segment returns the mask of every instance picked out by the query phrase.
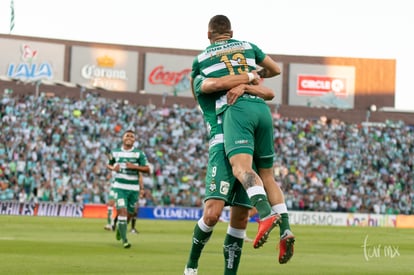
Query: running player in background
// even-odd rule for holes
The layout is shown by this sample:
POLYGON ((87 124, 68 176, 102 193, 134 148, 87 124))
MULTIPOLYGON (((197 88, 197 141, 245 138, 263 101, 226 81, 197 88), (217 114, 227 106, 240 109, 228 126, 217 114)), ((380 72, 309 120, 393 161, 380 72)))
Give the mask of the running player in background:
MULTIPOLYGON (((116 214, 114 218, 115 197, 115 192, 112 187, 115 172, 112 172, 111 188, 109 193, 107 205, 107 223, 104 228, 106 230, 111 231, 115 231, 117 222, 118 220, 118 215, 116 214)), ((140 204, 139 200, 136 204, 135 208, 135 212, 131 214, 128 214, 128 225, 130 221, 131 223, 131 228, 130 232, 134 234, 140 233, 139 232, 136 228, 136 223, 138 215, 140 204)), ((140 193, 139 197, 140 201, 144 195, 144 191, 143 178, 142 173, 139 173, 140 189, 140 193)))
POLYGON ((123 134, 122 141, 122 146, 111 151, 111 157, 107 166, 108 169, 116 172, 113 184, 113 188, 115 192, 115 200, 118 217, 118 225, 116 229, 116 240, 122 240, 123 248, 130 248, 131 246, 127 238, 127 228, 128 216, 134 215, 140 192, 143 192, 142 182, 139 178, 141 173, 149 173, 150 169, 145 152, 134 147, 135 138, 135 134, 133 130, 128 130, 123 134))

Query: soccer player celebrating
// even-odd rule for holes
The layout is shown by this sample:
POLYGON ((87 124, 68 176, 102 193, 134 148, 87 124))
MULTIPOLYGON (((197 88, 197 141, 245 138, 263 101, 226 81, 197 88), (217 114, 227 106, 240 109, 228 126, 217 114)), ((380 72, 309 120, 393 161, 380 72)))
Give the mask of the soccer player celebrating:
MULTIPOLYGON (((235 93, 240 96, 232 105, 228 104, 228 95, 224 93, 216 102, 217 114, 222 122, 226 154, 229 159, 234 176, 240 181, 246 190, 253 205, 257 210, 260 218, 258 232, 253 243, 255 248, 261 247, 266 241, 270 232, 276 225, 280 224, 279 260, 281 264, 286 263, 293 255, 294 236, 290 230, 287 210, 282 191, 275 181, 273 173, 273 162, 274 152, 272 116, 268 107, 264 102, 262 98, 248 92, 244 93, 245 88, 235 87, 235 93), (252 168, 254 164, 258 167, 258 174, 252 168), (281 220, 278 216, 271 213, 281 214, 281 220)), ((232 39, 233 33, 229 19, 223 15, 217 15, 210 19, 208 27, 208 38, 212 44, 196 57, 193 63, 192 76, 200 75, 209 78, 214 78, 226 75, 241 74, 249 74, 249 80, 255 81, 250 71, 256 69, 258 64, 263 68, 258 72, 261 77, 272 77, 280 74, 280 69, 274 61, 253 43, 232 39)))

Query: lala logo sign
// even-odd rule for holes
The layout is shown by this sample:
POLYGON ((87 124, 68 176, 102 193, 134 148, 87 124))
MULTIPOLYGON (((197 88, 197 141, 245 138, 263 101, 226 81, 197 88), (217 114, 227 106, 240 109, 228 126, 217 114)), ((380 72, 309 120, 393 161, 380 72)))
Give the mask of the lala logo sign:
POLYGON ((303 95, 318 96, 333 92, 336 96, 343 97, 347 97, 346 80, 345 78, 325 76, 311 75, 298 75, 297 82, 297 95, 303 95))
POLYGON ((33 60, 36 58, 37 54, 37 50, 31 49, 32 48, 28 45, 25 45, 25 43, 22 47, 22 60, 28 63, 32 63, 32 59, 33 60))
POLYGON ((9 64, 7 71, 7 76, 13 78, 28 80, 50 79, 53 77, 52 70, 52 66, 48 63, 41 63, 39 64, 35 63, 38 55, 38 50, 34 49, 29 45, 23 44, 21 49, 22 53, 21 55, 22 63, 14 64, 13 63, 9 64))

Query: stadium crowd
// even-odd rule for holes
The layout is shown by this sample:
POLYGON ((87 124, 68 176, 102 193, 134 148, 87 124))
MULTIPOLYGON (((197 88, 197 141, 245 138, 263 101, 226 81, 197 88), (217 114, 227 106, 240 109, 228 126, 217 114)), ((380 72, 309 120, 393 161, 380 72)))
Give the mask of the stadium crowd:
MULTIPOLYGON (((0 103, 0 200, 39 201, 82 203, 106 203, 110 186, 110 174, 106 167, 106 149, 120 146, 122 132, 128 129, 134 129, 138 137, 137 146, 145 151, 154 168, 152 175, 145 175, 145 205, 174 205, 198 207, 202 206, 204 180, 208 155, 208 142, 206 138, 206 128, 198 109, 175 105, 171 107, 157 107, 153 105, 138 106, 119 100, 111 100, 89 94, 83 100, 29 95, 20 97, 4 96, 0 103)), ((278 118, 275 113, 275 176, 285 192, 286 204, 290 210, 354 212, 385 214, 414 214, 414 140, 413 129, 402 122, 393 122, 369 127, 359 124, 347 124, 340 121, 278 118)))

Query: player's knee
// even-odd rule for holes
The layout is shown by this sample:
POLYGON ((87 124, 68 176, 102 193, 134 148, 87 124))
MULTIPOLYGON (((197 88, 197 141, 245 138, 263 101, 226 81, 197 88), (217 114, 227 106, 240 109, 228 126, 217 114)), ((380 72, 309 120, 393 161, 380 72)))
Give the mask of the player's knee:
POLYGON ((232 166, 232 170, 233 174, 236 178, 240 179, 242 176, 246 171, 245 167, 241 166, 243 165, 236 164, 232 166))
POLYGON ((221 214, 222 213, 211 212, 207 212, 209 213, 204 213, 203 217, 205 224, 209 226, 213 226, 216 225, 220 218, 221 214))
POLYGON ((230 225, 234 228, 243 229, 247 228, 248 220, 248 215, 244 215, 246 216, 240 216, 232 217, 230 221, 230 225))

